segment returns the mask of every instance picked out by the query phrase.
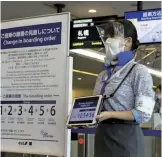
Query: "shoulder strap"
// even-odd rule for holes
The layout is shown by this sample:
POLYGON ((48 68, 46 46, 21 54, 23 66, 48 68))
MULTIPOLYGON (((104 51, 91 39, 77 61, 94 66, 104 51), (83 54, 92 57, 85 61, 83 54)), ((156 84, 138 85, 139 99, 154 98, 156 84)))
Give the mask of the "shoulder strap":
POLYGON ((110 97, 113 97, 114 95, 120 87, 125 80, 131 72, 135 66, 137 64, 134 64, 130 69, 123 79, 115 90, 111 95, 110 93, 110 97))

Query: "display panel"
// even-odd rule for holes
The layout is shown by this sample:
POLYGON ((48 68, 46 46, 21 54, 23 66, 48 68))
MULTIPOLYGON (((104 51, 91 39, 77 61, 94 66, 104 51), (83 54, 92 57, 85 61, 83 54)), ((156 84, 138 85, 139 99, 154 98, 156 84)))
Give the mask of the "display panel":
POLYGON ((75 100, 73 108, 71 114, 69 121, 69 124, 84 123, 92 123, 95 115, 96 110, 98 107, 96 106, 100 105, 100 96, 96 96, 94 97, 80 98, 75 100))
POLYGON ((70 46, 70 49, 89 48, 94 48, 103 47, 103 44, 100 37, 98 32, 96 26, 103 24, 109 21, 113 21, 117 20, 117 16, 115 15, 111 16, 95 17, 94 18, 82 19, 73 20, 71 26, 70 46))
POLYGON ((161 28, 161 9, 155 9, 153 10, 148 10, 133 12, 126 12, 125 15, 125 19, 130 20, 135 26, 137 30, 138 36, 138 40, 139 38, 140 43, 156 43, 161 42, 161 37, 162 33, 161 28))

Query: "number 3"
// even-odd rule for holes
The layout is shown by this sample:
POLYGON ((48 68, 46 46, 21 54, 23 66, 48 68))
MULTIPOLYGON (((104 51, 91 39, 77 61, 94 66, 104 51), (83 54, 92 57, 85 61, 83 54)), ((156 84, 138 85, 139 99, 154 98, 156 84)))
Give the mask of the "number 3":
POLYGON ((22 115, 22 106, 17 106, 20 108, 19 111, 18 115, 22 115))

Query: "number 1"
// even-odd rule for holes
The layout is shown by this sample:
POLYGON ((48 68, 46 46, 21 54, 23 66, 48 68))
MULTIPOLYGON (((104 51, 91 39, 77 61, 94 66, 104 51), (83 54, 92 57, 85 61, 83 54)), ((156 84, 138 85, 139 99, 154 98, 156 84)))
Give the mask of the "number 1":
POLYGON ((2 114, 2 105, 1 107, 1 116, 2 114))

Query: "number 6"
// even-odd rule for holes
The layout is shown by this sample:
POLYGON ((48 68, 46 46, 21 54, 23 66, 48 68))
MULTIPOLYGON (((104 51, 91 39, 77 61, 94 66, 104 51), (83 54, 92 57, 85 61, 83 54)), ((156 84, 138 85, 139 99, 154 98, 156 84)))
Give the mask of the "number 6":
POLYGON ((50 112, 53 117, 56 113, 56 112, 54 108, 56 106, 52 106, 50 112))

